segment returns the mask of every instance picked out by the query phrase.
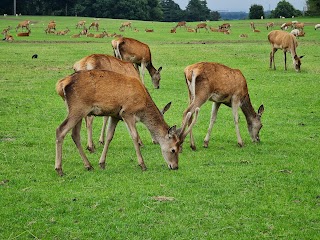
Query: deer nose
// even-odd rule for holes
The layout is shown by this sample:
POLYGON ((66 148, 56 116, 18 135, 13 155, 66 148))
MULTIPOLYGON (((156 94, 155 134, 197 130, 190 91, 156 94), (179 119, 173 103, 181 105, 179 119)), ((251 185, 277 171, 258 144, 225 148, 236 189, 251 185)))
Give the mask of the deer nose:
POLYGON ((178 165, 176 166, 169 165, 169 168, 172 170, 178 170, 178 165))

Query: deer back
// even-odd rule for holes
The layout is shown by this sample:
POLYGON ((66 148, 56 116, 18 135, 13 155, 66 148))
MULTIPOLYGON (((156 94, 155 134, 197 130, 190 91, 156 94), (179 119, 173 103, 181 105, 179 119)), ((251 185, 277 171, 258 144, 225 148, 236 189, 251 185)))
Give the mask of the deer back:
POLYGON ((141 62, 145 62, 147 63, 151 62, 151 53, 148 45, 137 40, 131 38, 127 38, 123 37, 117 40, 117 45, 118 43, 120 53, 123 60, 130 61, 139 64, 141 64, 141 62))

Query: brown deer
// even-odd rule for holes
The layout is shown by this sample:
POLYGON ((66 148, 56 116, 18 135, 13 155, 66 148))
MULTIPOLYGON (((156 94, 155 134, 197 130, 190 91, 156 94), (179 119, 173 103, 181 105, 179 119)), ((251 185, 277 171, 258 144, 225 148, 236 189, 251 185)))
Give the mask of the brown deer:
POLYGON ((250 22, 250 28, 254 29, 255 27, 255 26, 254 22, 250 22))
MULTIPOLYGON (((216 119, 217 113, 219 108, 222 103, 232 108, 238 144, 241 148, 244 144, 240 134, 239 127, 238 108, 240 107, 246 118, 249 133, 253 142, 260 142, 259 133, 262 126, 261 121, 261 117, 265 107, 262 104, 259 109, 257 114, 251 104, 247 86, 246 80, 240 70, 236 69, 232 69, 222 64, 210 62, 200 62, 186 67, 184 71, 186 84, 187 84, 189 95, 189 105, 185 111, 183 116, 185 117, 189 112, 193 113, 196 108, 200 108, 205 102, 209 101, 213 102, 210 122, 207 134, 204 140, 204 147, 208 147, 211 131, 216 119)), ((191 129, 190 134, 190 146, 194 151, 196 148, 191 129)))
POLYGON ((84 20, 79 21, 76 25, 76 29, 77 29, 81 27, 85 27, 85 25, 86 21, 84 20))
POLYGON ((154 32, 154 29, 147 29, 146 27, 145 32, 154 32))
POLYGON ((99 34, 95 34, 94 37, 95 38, 105 38, 103 37, 107 36, 107 32, 105 31, 103 31, 103 32, 99 34))
POLYGON ((260 30, 259 30, 254 27, 253 28, 253 32, 261 33, 260 32, 260 30))
POLYGON ((18 29, 21 28, 23 31, 23 27, 24 28, 27 30, 31 29, 29 28, 30 22, 29 20, 26 20, 21 22, 17 25, 16 29, 16 33, 18 29))
MULTIPOLYGON (((122 74, 126 75, 131 77, 140 78, 139 74, 137 70, 131 62, 126 62, 112 56, 104 54, 92 54, 81 59, 74 64, 73 68, 75 72, 82 70, 86 70, 101 69, 113 71, 122 74)), ((88 137, 87 142, 87 148, 92 154, 95 150, 93 142, 92 134, 93 116, 88 116, 84 119, 86 120, 87 133, 88 137)), ((104 135, 108 118, 109 117, 104 117, 103 125, 101 131, 99 141, 102 145, 104 142, 104 135)))
POLYGON ((290 52, 292 57, 294 67, 297 72, 300 72, 301 60, 302 56, 298 57, 296 51, 296 49, 298 46, 297 40, 293 34, 284 31, 278 30, 272 30, 268 35, 268 39, 271 45, 270 60, 270 68, 272 68, 272 62, 274 70, 276 70, 275 64, 274 57, 275 52, 279 49, 282 49, 284 53, 284 58, 285 70, 287 70, 286 57, 286 52, 290 52))
POLYGON ((230 29, 231 27, 232 26, 228 23, 224 23, 218 27, 220 28, 218 29, 230 29))
POLYGON ((11 42, 15 39, 13 37, 9 32, 10 27, 8 28, 3 30, 1 34, 5 35, 4 36, 3 40, 10 42, 11 42))
POLYGON ((50 21, 48 25, 46 30, 45 31, 45 32, 51 34, 49 33, 54 33, 56 30, 56 25, 55 21, 50 21))
POLYGON ((132 29, 132 25, 131 27, 132 22, 128 22, 130 21, 126 22, 123 22, 120 27, 121 28, 127 28, 125 27, 132 29))
POLYGON ((195 29, 195 30, 197 33, 199 28, 199 31, 200 33, 200 29, 204 28, 204 30, 205 28, 207 33, 208 31, 207 24, 205 23, 200 23, 199 25, 198 23, 195 29))
POLYGON ((178 27, 182 28, 180 27, 186 27, 184 28, 188 27, 186 25, 186 21, 181 21, 177 23, 176 28, 178 27))
POLYGON ((135 64, 136 68, 141 67, 142 82, 144 83, 145 68, 147 69, 151 77, 154 88, 158 89, 160 86, 160 81, 161 77, 160 74, 162 67, 157 70, 153 66, 151 57, 151 53, 150 49, 148 45, 132 38, 121 37, 121 38, 112 41, 111 43, 113 48, 115 57, 116 57, 125 61, 129 61, 135 64))
POLYGON ((266 25, 267 30, 272 29, 273 29, 274 25, 274 22, 268 22, 266 25))
POLYGON ((170 33, 176 33, 176 28, 178 27, 173 27, 170 31, 170 33))
POLYGON ((97 22, 92 22, 89 27, 89 30, 91 30, 91 28, 96 28, 96 31, 99 31, 99 23, 97 22))
POLYGON ((146 170, 146 166, 143 159, 138 141, 138 135, 136 127, 136 121, 139 120, 147 127, 153 137, 160 145, 162 154, 169 168, 174 170, 178 170, 178 158, 182 142, 195 123, 199 110, 195 108, 196 116, 187 129, 187 122, 190 122, 191 113, 187 113, 181 129, 176 129, 176 126, 169 127, 147 90, 138 78, 131 77, 110 71, 106 70, 86 70, 77 72, 58 81, 57 86, 57 91, 60 96, 64 98, 68 109, 68 116, 56 130, 56 152, 55 169, 60 176, 63 176, 62 163, 62 147, 65 136, 72 129, 72 137, 83 161, 84 165, 87 170, 92 170, 93 168, 83 150, 80 139, 80 134, 82 119, 88 115, 103 116, 110 116, 110 122, 108 128, 106 140, 102 154, 99 161, 100 168, 105 169, 105 164, 107 152, 115 131, 117 124, 120 120, 124 121, 132 138, 139 164, 142 170, 146 170))
POLYGON ((30 36, 31 31, 29 28, 28 32, 23 32, 17 33, 17 36, 22 37, 26 36, 30 36))

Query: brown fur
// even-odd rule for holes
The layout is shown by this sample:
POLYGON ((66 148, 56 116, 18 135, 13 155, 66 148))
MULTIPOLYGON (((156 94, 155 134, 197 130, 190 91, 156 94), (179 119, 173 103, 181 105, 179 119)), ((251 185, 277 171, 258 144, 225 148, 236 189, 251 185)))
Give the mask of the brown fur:
POLYGON ((91 28, 96 28, 96 31, 99 31, 99 23, 97 22, 92 22, 89 27, 89 31, 91 28))
MULTIPOLYGON (((232 108, 238 141, 238 146, 243 146, 243 142, 240 133, 238 125, 238 108, 241 108, 246 117, 248 129, 253 142, 260 141, 259 136, 259 132, 262 125, 260 120, 263 110, 263 105, 260 106, 258 113, 255 112, 251 104, 246 81, 240 70, 236 69, 232 69, 222 64, 209 62, 200 62, 186 67, 184 71, 185 75, 185 80, 188 88, 189 96, 189 107, 184 111, 184 116, 189 112, 193 113, 196 108, 200 108, 206 101, 212 101, 213 105, 210 124, 207 134, 204 141, 204 146, 208 147, 211 131, 216 118, 217 112, 221 104, 224 104, 232 108)), ((190 144, 192 149, 195 150, 196 148, 193 137, 190 131, 190 144)))
POLYGON ((28 32, 25 32, 17 33, 17 36, 21 37, 28 36, 30 35, 31 31, 29 28, 28 32))
POLYGON ((76 25, 76 28, 84 27, 86 22, 85 20, 83 20, 79 21, 76 25))
POLYGON ((112 41, 111 43, 114 50, 114 53, 117 58, 134 63, 137 67, 141 65, 142 81, 144 84, 144 78, 145 68, 147 69, 152 79, 153 84, 155 88, 159 88, 160 80, 161 79, 160 72, 162 70, 162 66, 157 70, 153 67, 151 56, 151 52, 148 45, 132 38, 121 37, 121 38, 112 41))
POLYGON ((199 32, 201 28, 207 29, 205 30, 208 32, 207 24, 205 23, 200 23, 199 25, 198 23, 195 29, 195 30, 197 33, 199 28, 199 32))
POLYGON ((293 63, 296 71, 300 72, 301 60, 300 60, 303 56, 298 57, 295 49, 299 46, 298 45, 296 38, 290 33, 284 31, 278 30, 272 30, 268 35, 268 39, 271 45, 270 62, 270 68, 272 68, 272 62, 274 70, 276 70, 274 59, 274 55, 275 53, 278 49, 282 49, 284 53, 284 56, 285 70, 287 70, 286 59, 286 52, 290 52, 292 57, 293 63))
POLYGON ((87 170, 93 169, 85 154, 81 145, 80 136, 81 120, 88 115, 111 116, 110 124, 108 129, 106 142, 99 163, 100 167, 104 170, 106 157, 109 145, 113 137, 115 129, 119 120, 123 120, 127 126, 133 141, 139 164, 142 170, 146 169, 138 141, 138 135, 135 124, 138 119, 147 127, 154 139, 158 141, 160 145, 162 154, 170 169, 178 169, 178 157, 181 143, 192 127, 195 122, 195 119, 190 127, 186 130, 186 122, 189 121, 191 113, 187 115, 181 131, 177 131, 175 126, 170 128, 166 122, 150 96, 148 92, 139 79, 131 77, 105 70, 91 70, 77 72, 60 80, 57 84, 57 91, 60 96, 62 86, 64 95, 68 109, 68 116, 56 130, 56 154, 55 169, 59 175, 63 176, 62 163, 62 147, 64 138, 68 132, 72 129, 72 137, 78 149, 87 170))
POLYGON ((16 30, 17 31, 20 27, 23 31, 23 28, 27 28, 25 29, 30 30, 29 26, 30 22, 29 20, 26 20, 21 22, 17 25, 16 30))
POLYGON ((186 29, 187 25, 186 27, 186 21, 181 21, 177 23, 176 28, 179 27, 181 28, 183 25, 186 29))

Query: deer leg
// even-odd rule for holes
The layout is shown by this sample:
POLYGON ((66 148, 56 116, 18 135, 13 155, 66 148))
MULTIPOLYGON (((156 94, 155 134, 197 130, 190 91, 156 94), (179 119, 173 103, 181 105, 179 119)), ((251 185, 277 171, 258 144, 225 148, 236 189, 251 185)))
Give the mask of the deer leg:
POLYGON ((218 110, 221 104, 222 103, 219 103, 213 102, 212 106, 211 117, 209 125, 208 131, 204 140, 204 145, 203 145, 206 149, 208 146, 208 142, 209 144, 210 137, 212 130, 214 124, 216 120, 218 110))
POLYGON ((100 133, 99 142, 99 143, 103 145, 104 143, 104 137, 106 130, 106 128, 108 120, 108 116, 104 116, 103 119, 103 123, 102 128, 100 133))
POLYGON ((284 51, 284 60, 285 66, 285 70, 287 70, 287 66, 286 61, 287 60, 286 57, 286 51, 284 51))
POLYGON ((141 73, 142 79, 141 79, 143 84, 145 85, 144 81, 145 71, 146 67, 144 62, 141 62, 141 73))
POLYGON ((80 133, 82 121, 81 119, 74 127, 72 130, 72 138, 77 147, 78 150, 83 161, 84 165, 87 170, 93 170, 93 168, 89 161, 88 160, 84 152, 81 144, 80 133))
POLYGON ((139 166, 141 167, 142 171, 145 171, 147 169, 144 162, 141 152, 139 142, 139 135, 136 128, 135 124, 135 120, 133 118, 127 117, 122 117, 127 126, 128 129, 133 141, 136 153, 138 160, 139 166))
POLYGON ((94 142, 93 144, 92 130, 93 132, 92 127, 94 116, 89 116, 85 117, 86 126, 87 130, 87 151, 88 149, 90 153, 94 153, 95 149, 94 142))
POLYGON ((105 169, 105 165, 106 157, 109 146, 110 143, 113 138, 116 127, 119 121, 119 119, 111 117, 109 123, 106 136, 106 140, 104 146, 103 151, 100 158, 99 163, 101 169, 105 169))
POLYGON ((244 145, 244 144, 241 137, 239 127, 239 119, 238 110, 240 103, 241 102, 237 102, 233 101, 232 106, 232 111, 234 119, 235 126, 237 138, 238 143, 239 147, 243 147, 244 145))

